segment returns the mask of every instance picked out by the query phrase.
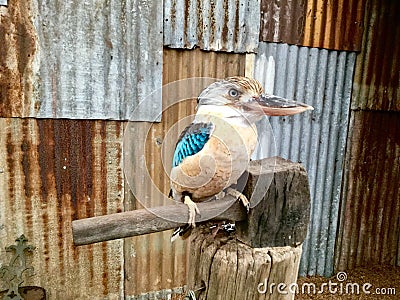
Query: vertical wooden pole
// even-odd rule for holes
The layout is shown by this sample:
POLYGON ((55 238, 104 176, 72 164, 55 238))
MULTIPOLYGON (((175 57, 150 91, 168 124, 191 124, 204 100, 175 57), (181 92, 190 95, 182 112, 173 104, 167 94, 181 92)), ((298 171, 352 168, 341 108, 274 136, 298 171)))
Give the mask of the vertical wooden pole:
POLYGON ((191 249, 188 284, 189 289, 195 291, 197 300, 226 300, 239 299, 243 300, 264 299, 294 299, 294 294, 301 254, 301 245, 306 235, 310 211, 310 196, 306 171, 300 164, 294 163, 278 158, 273 158, 254 162, 251 167, 247 185, 245 192, 248 197, 254 192, 254 199, 262 200, 251 210, 246 221, 238 222, 236 233, 230 235, 218 234, 214 239, 207 226, 201 226, 194 232, 191 244, 191 249), (257 183, 265 184, 265 190, 256 188, 257 183))

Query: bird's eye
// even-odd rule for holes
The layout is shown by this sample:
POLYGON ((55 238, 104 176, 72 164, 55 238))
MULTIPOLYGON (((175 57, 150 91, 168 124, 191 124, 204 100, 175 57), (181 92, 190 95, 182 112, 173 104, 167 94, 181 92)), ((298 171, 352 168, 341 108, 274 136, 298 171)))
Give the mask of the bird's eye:
POLYGON ((235 98, 239 96, 239 92, 235 89, 231 89, 230 91, 229 89, 229 96, 235 98))

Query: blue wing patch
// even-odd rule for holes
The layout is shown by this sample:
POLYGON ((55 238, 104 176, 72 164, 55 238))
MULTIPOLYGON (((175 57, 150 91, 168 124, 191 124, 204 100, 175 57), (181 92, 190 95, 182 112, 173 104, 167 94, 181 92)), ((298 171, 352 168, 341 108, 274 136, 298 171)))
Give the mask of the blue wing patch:
POLYGON ((192 123, 184 130, 180 136, 176 145, 174 154, 173 159, 173 167, 177 166, 182 162, 184 158, 194 155, 202 150, 204 146, 208 141, 210 136, 213 129, 212 123, 192 123))

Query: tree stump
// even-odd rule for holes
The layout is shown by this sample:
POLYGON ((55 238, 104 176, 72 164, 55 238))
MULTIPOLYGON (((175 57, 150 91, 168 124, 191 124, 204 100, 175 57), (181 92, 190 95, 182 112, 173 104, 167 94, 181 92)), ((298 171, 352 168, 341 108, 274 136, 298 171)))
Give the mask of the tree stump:
POLYGON ((306 235, 310 211, 310 197, 306 172, 300 164, 294 163, 278 158, 256 161, 251 167, 245 194, 249 197, 254 192, 255 200, 260 192, 262 200, 251 210, 246 221, 236 223, 237 231, 229 236, 223 233, 218 234, 215 238, 211 236, 209 227, 204 225, 196 229, 192 235, 188 282, 188 288, 195 292, 197 300, 221 300, 286 299, 293 299, 301 254, 301 245, 306 235), (266 192, 261 189, 255 189, 256 183, 271 182, 270 186, 265 186, 266 192), (262 164, 267 167, 260 169, 257 164, 262 164), (275 166, 272 170, 271 165, 275 166))

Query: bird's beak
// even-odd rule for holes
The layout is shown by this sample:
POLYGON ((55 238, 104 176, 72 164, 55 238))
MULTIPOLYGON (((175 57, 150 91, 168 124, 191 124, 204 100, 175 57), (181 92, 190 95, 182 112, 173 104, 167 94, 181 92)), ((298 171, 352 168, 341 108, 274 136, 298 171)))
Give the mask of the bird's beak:
POLYGON ((256 104, 261 111, 266 115, 273 116, 285 116, 297 114, 309 110, 313 110, 313 107, 303 103, 290 100, 276 96, 272 95, 268 95, 262 94, 260 97, 256 98, 255 97, 252 105, 256 104))

